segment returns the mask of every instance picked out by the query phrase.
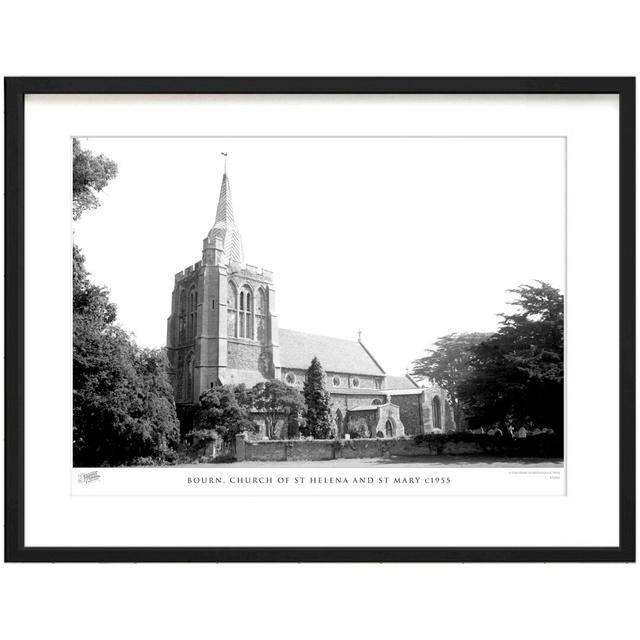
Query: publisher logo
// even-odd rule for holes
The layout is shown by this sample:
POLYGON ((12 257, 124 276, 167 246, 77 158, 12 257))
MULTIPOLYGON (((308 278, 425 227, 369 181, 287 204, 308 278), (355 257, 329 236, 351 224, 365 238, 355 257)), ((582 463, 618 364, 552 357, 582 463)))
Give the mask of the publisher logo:
POLYGON ((99 480, 100 478, 98 471, 92 471, 90 472, 80 473, 78 477, 78 482, 81 484, 88 484, 99 480))

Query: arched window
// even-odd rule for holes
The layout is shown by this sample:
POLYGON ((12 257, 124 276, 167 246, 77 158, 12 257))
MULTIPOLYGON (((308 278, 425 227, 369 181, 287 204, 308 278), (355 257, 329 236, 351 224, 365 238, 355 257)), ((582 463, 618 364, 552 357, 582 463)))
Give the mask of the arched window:
POLYGON ((185 392, 185 400, 188 402, 192 402, 193 398, 193 354, 190 354, 187 359, 185 365, 185 386, 184 384, 185 392))
POLYGON ((254 339, 253 332, 253 301, 251 293, 247 291, 246 296, 246 316, 245 320, 246 326, 245 336, 250 339, 254 339))
POLYGON ((266 311, 266 296, 263 289, 259 287, 255 302, 256 333, 256 338, 261 344, 265 344, 267 340, 266 311))
POLYGON ((385 436, 388 438, 392 438, 394 434, 393 424, 391 420, 390 419, 386 421, 385 428, 385 436))
POLYGON ((237 298, 238 298, 236 285, 232 282, 229 281, 227 295, 227 309, 228 321, 227 332, 229 337, 237 337, 237 298))
POLYGON ((240 295, 239 318, 239 335, 241 338, 254 339, 253 326, 253 301, 251 291, 247 286, 242 288, 240 295))
POLYGON ((176 392, 176 396, 179 400, 183 400, 184 386, 184 355, 182 350, 178 354, 177 368, 176 385, 177 387, 176 392))
POLYGON ((441 404, 439 396, 434 396, 432 403, 432 425, 434 429, 442 429, 441 414, 441 404))
POLYGON ((179 320, 178 322, 179 326, 179 342, 184 343, 186 336, 186 293, 184 289, 180 292, 180 297, 179 320))
POLYGON ((198 329, 198 293, 196 289, 194 292, 194 337, 197 333, 198 329))
POLYGON ((196 320, 197 298, 197 293, 194 287, 192 287, 189 294, 189 304, 188 325, 187 334, 189 339, 193 339, 195 335, 196 329, 196 320))

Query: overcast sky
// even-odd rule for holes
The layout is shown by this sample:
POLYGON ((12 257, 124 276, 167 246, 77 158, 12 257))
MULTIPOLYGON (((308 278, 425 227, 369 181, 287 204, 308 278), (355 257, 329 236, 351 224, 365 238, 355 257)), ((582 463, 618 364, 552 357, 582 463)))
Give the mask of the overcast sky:
POLYGON ((118 320, 142 346, 163 347, 175 273, 201 259, 202 241, 214 221, 223 167, 222 151, 228 152, 228 170, 236 220, 243 238, 246 262, 274 271, 280 327, 354 339, 361 328, 363 341, 388 373, 401 373, 440 336, 451 332, 494 331, 511 295, 505 290, 540 278, 564 291, 565 196, 564 140, 555 138, 83 138, 82 145, 117 162, 120 174, 100 195, 102 206, 74 224, 75 240, 84 251, 93 281, 107 286, 118 309, 118 320))

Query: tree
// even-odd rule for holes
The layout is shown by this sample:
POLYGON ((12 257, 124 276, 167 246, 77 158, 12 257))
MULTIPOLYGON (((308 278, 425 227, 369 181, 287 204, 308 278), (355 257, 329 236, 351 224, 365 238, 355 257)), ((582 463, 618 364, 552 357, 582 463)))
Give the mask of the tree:
POLYGON ((109 301, 106 290, 90 283, 81 254, 74 247, 73 334, 73 413, 74 465, 79 466, 119 465, 134 462, 136 458, 163 458, 178 445, 179 430, 171 389, 166 372, 166 356, 162 350, 140 350, 125 331, 115 324, 115 306, 109 301))
POLYGON ((520 309, 514 314, 501 314, 503 319, 499 331, 472 349, 471 373, 459 387, 458 393, 473 423, 481 427, 490 424, 549 427, 560 433, 563 429, 564 411, 564 296, 556 289, 544 282, 538 281, 538 285, 522 285, 510 291, 518 297, 510 303, 520 309))
POLYGON ((272 439, 276 437, 277 422, 282 418, 287 425, 287 436, 292 437, 299 429, 302 423, 302 417, 305 407, 303 397, 298 391, 279 380, 268 380, 253 387, 254 407, 264 416, 266 434, 268 438, 272 439))
POLYGON ((231 443, 237 434, 247 431, 256 432, 258 427, 250 416, 250 411, 253 401, 253 393, 247 390, 244 384, 236 386, 232 385, 220 385, 209 389, 201 394, 196 412, 196 422, 198 429, 191 434, 201 437, 210 438, 215 433, 227 444, 231 443))
POLYGON ((452 408, 455 422, 459 429, 464 428, 465 419, 464 412, 458 397, 458 390, 461 383, 466 380, 470 373, 471 369, 470 361, 472 356, 472 348, 490 336, 488 333, 454 333, 439 338, 434 345, 435 349, 427 349, 430 354, 414 361, 412 365, 412 375, 421 380, 428 379, 439 386, 445 391, 448 401, 452 408))
POLYGON ((100 202, 96 194, 103 190, 111 180, 117 176, 118 168, 115 162, 101 154, 95 157, 91 151, 82 149, 79 140, 74 137, 73 142, 73 219, 78 220, 84 211, 99 208, 100 202))
MULTIPOLYGON (((163 350, 140 349, 126 332, 116 324, 116 307, 109 299, 108 290, 91 283, 82 252, 74 243, 73 250, 73 420, 74 462, 75 466, 92 466, 130 464, 141 458, 159 461, 166 458, 176 447, 179 439, 179 429, 172 392, 167 373, 167 358, 163 350)), ((93 191, 100 191, 118 173, 114 161, 81 149, 78 140, 73 141, 74 172, 73 191, 73 215, 76 220, 88 209, 94 209, 100 204, 93 191)))
POLYGON ((320 439, 330 438, 332 433, 333 423, 330 407, 330 395, 326 388, 326 377, 321 364, 317 357, 314 357, 307 371, 306 378, 304 385, 304 396, 307 409, 306 415, 307 423, 305 428, 305 432, 315 438, 320 439))

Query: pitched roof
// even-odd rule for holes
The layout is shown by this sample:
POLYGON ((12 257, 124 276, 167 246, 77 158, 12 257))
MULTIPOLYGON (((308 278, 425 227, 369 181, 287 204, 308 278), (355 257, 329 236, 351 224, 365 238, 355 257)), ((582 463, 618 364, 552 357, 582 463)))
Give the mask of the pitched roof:
POLYGON ((318 357, 325 371, 333 373, 346 373, 381 376, 385 373, 360 342, 284 329, 279 329, 280 343, 280 363, 282 367, 296 369, 307 369, 314 356, 318 357))
POLYGON ((418 384, 412 379, 408 375, 402 376, 395 376, 389 375, 385 377, 387 389, 391 390, 395 390, 414 389, 419 388, 418 384))
POLYGON ((379 409, 381 405, 361 405, 347 410, 350 412, 359 411, 370 411, 379 409))

